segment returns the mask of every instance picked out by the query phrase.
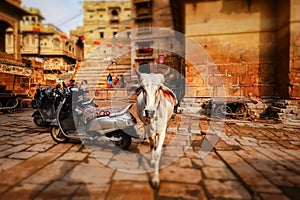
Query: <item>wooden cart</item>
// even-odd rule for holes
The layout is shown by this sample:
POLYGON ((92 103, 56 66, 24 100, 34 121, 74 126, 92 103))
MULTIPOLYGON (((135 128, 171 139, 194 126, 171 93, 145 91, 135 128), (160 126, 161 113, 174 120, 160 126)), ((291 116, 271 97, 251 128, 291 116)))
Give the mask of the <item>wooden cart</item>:
POLYGON ((13 113, 19 112, 22 108, 22 99, 17 96, 17 95, 6 93, 0 93, 0 112, 4 112, 13 113))
POLYGON ((247 107, 247 103, 257 103, 256 101, 248 98, 236 97, 213 97, 208 103, 208 104, 210 108, 210 113, 212 117, 224 118, 228 116, 240 118, 244 118, 248 115, 247 111, 248 111, 247 107))

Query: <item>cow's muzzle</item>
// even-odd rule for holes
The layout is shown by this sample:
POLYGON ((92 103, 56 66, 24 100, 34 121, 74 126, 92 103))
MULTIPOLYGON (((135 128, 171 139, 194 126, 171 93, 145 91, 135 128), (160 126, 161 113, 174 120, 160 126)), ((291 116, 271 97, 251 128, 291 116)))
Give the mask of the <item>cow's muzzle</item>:
POLYGON ((149 118, 153 118, 155 113, 155 110, 145 110, 145 117, 149 118))

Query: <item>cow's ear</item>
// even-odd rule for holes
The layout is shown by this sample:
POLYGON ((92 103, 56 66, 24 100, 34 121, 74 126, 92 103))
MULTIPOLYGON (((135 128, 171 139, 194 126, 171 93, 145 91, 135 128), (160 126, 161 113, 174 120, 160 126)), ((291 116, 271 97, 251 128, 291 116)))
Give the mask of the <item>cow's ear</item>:
POLYGON ((142 89, 142 87, 138 85, 134 85, 132 86, 128 89, 128 93, 132 95, 139 95, 141 93, 142 89))
POLYGON ((177 100, 176 95, 172 90, 167 87, 163 85, 161 85, 160 89, 161 89, 163 96, 172 103, 175 105, 173 106, 177 105, 178 101, 177 100))

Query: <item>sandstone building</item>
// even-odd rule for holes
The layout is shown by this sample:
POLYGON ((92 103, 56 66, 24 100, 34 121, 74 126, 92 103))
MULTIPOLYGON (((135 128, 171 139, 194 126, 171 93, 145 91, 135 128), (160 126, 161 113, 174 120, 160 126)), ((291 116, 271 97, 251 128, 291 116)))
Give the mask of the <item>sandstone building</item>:
MULTIPOLYGON (((78 44, 76 40, 74 41, 67 38, 66 34, 51 24, 43 24, 44 19, 39 9, 25 7, 24 9, 28 11, 30 15, 23 16, 20 27, 21 39, 21 54, 24 59, 31 60, 32 64, 36 63, 35 69, 42 69, 45 74, 44 76, 32 77, 31 84, 40 84, 53 85, 61 79, 65 79, 67 74, 73 71, 78 60, 82 60, 83 58, 82 48, 78 44)), ((13 43, 12 45, 13 35, 10 28, 6 32, 6 48, 7 53, 12 53, 13 43)))
POLYGON ((77 27, 77 29, 70 32, 71 36, 71 39, 75 39, 80 36, 84 42, 84 52, 85 58, 97 47, 101 48, 101 57, 110 57, 112 53, 112 45, 110 42, 111 38, 113 38, 119 33, 130 31, 131 27, 130 25, 131 17, 131 8, 129 0, 113 1, 83 1, 83 27, 77 27))
POLYGON ((184 78, 185 74, 184 51, 185 51, 184 44, 184 39, 183 35, 180 36, 177 31, 181 31, 182 26, 179 22, 175 22, 178 18, 174 17, 181 17, 177 11, 183 5, 181 1, 176 2, 167 0, 132 0, 132 14, 133 12, 132 25, 131 41, 133 48, 131 62, 134 68, 139 68, 140 71, 157 72, 164 72, 165 65, 175 70, 166 79, 166 83, 176 94, 179 101, 184 97, 185 85, 184 78), (175 30, 173 31, 163 30, 165 29, 175 30), (142 69, 146 67, 151 69, 142 69), (174 26, 179 25, 181 26, 174 26))
POLYGON ((16 94, 26 94, 28 87, 29 87, 32 70, 26 66, 24 62, 22 62, 20 44, 20 36, 19 32, 20 28, 20 21, 24 15, 29 15, 30 13, 20 7, 20 1, 5 1, 0 1, 0 92, 8 92, 16 94), (13 36, 14 34, 14 39, 11 42, 13 46, 11 55, 7 53, 5 37, 6 31, 9 27, 12 31, 13 36))

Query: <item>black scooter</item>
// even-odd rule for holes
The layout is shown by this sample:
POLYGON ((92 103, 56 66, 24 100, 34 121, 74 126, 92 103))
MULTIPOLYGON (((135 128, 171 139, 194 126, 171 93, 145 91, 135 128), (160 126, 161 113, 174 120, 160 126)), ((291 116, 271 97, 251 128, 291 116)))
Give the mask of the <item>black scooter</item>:
POLYGON ((35 105, 37 109, 32 115, 34 123, 38 126, 44 127, 49 125, 55 115, 55 111, 59 103, 61 97, 60 96, 58 92, 59 89, 46 88, 40 91, 39 94, 35 94, 34 100, 36 104, 35 105))
POLYGON ((132 141, 132 137, 139 138, 134 126, 137 122, 134 116, 128 110, 133 106, 131 104, 125 107, 116 106, 99 108, 95 107, 85 108, 85 102, 78 104, 78 88, 71 88, 69 93, 65 94, 57 109, 56 118, 50 123, 50 133, 53 140, 59 143, 69 142, 71 140, 80 141, 83 143, 89 141, 97 142, 98 141, 103 141, 111 143, 124 150, 130 147, 132 141))

